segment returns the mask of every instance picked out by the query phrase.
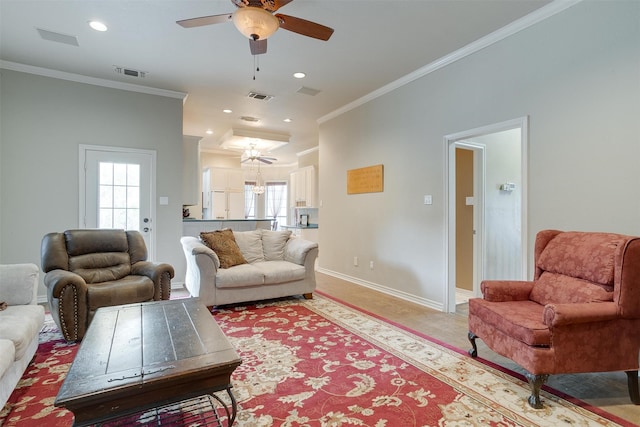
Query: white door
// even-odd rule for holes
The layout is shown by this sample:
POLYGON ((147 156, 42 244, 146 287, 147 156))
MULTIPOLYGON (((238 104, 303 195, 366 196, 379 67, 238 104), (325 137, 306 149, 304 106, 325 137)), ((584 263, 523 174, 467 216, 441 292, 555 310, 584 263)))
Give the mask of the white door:
POLYGON ((111 228, 140 231, 147 247, 149 260, 154 260, 155 248, 155 229, 154 225, 155 207, 155 151, 80 145, 80 228, 111 228))

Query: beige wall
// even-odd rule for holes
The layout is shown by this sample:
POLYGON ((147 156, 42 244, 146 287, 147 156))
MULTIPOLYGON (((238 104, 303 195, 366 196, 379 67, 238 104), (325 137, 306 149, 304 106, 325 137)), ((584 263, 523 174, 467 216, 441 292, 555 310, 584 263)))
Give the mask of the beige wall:
POLYGON ((640 188, 637 169, 640 152, 640 2, 634 1, 594 2, 588 0, 486 48, 320 124, 320 190, 322 227, 320 269, 436 308, 442 307, 447 279, 445 212, 445 151, 444 136, 525 116, 529 116, 529 142, 528 235, 530 255, 537 231, 545 228, 600 230, 640 235, 640 188), (385 192, 354 195, 346 195, 346 170, 383 163, 385 192), (433 205, 423 205, 423 195, 433 195, 433 205), (353 256, 359 256, 359 267, 353 266, 353 256), (375 261, 375 269, 369 269, 369 260, 375 261))
MULTIPOLYGON (((156 219, 154 223, 157 231, 156 260, 176 264, 183 256, 180 246, 182 197, 182 100, 174 98, 125 91, 2 69, 0 73, 0 190, 2 197, 0 208, 0 263, 32 262, 40 266, 40 246, 42 238, 47 232, 78 228, 79 196, 79 144, 114 146, 157 151, 157 173, 156 196, 168 197, 169 205, 156 205, 156 219)), ((41 286, 40 297, 46 295, 41 286)))

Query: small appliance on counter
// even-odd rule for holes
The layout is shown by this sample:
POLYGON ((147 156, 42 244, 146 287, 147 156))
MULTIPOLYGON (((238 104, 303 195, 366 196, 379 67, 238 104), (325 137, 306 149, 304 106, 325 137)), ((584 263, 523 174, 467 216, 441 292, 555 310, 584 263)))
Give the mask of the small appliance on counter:
POLYGON ((309 215, 307 214, 301 214, 300 217, 299 221, 299 225, 305 227, 309 225, 309 215))

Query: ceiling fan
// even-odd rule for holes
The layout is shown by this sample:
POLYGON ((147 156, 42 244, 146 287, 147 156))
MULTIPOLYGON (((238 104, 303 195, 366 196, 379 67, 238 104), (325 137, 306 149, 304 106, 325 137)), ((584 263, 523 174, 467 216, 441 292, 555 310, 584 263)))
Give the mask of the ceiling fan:
POLYGON ((260 152, 255 149, 255 145, 250 145, 249 149, 248 149, 243 153, 241 163, 244 163, 248 161, 258 161, 267 164, 271 164, 275 161, 277 161, 277 158, 271 157, 262 156, 260 152))
POLYGON ((280 28, 306 36, 326 41, 330 38, 334 30, 325 26, 299 18, 274 12, 294 0, 230 0, 238 8, 231 13, 199 17, 177 21, 182 27, 187 28, 216 24, 232 21, 238 30, 249 39, 250 50, 253 55, 265 54, 267 50, 267 38, 280 28))

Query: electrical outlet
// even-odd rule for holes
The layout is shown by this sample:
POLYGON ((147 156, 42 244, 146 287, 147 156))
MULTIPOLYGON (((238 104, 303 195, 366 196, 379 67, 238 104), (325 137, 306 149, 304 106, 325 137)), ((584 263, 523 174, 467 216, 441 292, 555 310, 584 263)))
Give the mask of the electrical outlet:
POLYGON ((358 266, 358 258, 356 255, 353 259, 353 264, 354 266, 358 266))
POLYGON ((370 261, 369 267, 372 271, 374 268, 374 261, 370 261))

